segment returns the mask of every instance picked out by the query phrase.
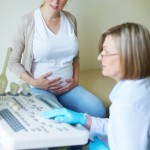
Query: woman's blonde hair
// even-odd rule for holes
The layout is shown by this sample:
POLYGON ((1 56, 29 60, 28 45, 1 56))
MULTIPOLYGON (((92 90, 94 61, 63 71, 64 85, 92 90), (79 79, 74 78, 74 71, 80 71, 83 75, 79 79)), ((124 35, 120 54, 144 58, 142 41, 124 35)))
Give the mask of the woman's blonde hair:
POLYGON ((123 76, 122 79, 137 79, 146 77, 150 76, 150 34, 148 30, 146 28, 139 24, 135 23, 123 23, 125 24, 118 25, 109 29, 104 33, 102 34, 99 46, 99 52, 101 52, 103 48, 103 44, 105 39, 107 35, 111 35, 113 38, 115 42, 119 52, 120 57, 120 61, 122 68, 123 72, 123 76))

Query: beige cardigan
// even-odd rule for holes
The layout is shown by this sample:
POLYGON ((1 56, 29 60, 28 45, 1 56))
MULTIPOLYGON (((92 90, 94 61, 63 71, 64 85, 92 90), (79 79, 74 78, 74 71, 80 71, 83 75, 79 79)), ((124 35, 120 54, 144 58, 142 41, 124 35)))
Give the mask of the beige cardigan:
MULTIPOLYGON (((27 73, 31 74, 31 69, 33 57, 33 51, 32 49, 33 45, 34 27, 35 27, 34 20, 34 11, 33 11, 28 14, 22 17, 17 29, 17 33, 15 35, 13 39, 12 52, 9 59, 8 65, 8 69, 12 72, 15 73, 20 79, 21 74, 25 72, 29 72, 27 73)), ((77 36, 77 25, 76 20, 74 16, 68 12, 63 10, 63 12, 69 20, 72 26, 74 27, 75 33, 77 36)), ((74 58, 73 62, 75 62, 79 63, 79 54, 74 58)))

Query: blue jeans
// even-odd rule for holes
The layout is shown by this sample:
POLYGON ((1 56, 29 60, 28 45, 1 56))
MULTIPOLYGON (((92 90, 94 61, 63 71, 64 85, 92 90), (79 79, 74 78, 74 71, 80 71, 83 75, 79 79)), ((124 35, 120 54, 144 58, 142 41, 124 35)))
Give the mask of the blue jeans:
POLYGON ((104 118, 102 117, 105 117, 106 110, 105 109, 102 101, 97 97, 81 86, 78 85, 71 90, 63 94, 59 95, 55 95, 55 94, 48 91, 47 91, 40 89, 35 88, 31 88, 30 92, 33 93, 39 94, 43 94, 50 98, 51 100, 61 104, 62 105, 67 108, 77 112, 86 113, 92 116, 104 118))

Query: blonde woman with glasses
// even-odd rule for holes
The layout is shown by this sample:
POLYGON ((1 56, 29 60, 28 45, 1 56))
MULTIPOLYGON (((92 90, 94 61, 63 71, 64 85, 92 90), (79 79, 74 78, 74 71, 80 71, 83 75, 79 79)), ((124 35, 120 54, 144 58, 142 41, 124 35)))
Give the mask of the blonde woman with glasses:
POLYGON ((99 46, 99 54, 98 59, 101 63, 102 70, 102 74, 115 80, 117 83, 110 94, 110 101, 113 103, 110 107, 110 114, 109 118, 97 118, 81 113, 74 112, 70 110, 66 109, 56 109, 48 112, 44 112, 43 115, 46 118, 53 118, 58 121, 62 122, 66 122, 72 124, 76 124, 78 123, 83 125, 89 129, 91 142, 89 143, 89 147, 86 149, 95 150, 150 150, 150 34, 148 30, 140 24, 134 23, 125 23, 111 28, 104 33, 101 38, 99 46))

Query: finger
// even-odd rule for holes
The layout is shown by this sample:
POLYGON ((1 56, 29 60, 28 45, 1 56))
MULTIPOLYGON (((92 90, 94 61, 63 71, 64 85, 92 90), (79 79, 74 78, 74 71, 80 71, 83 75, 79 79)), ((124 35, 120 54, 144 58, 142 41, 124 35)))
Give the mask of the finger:
POLYGON ((50 87, 58 87, 56 88, 61 87, 63 87, 61 85, 62 81, 60 81, 58 82, 53 83, 51 82, 48 83, 50 87))
POLYGON ((63 86, 62 85, 62 89, 68 89, 69 86, 70 88, 71 84, 71 83, 66 82, 67 84, 63 86))
POLYGON ((71 78, 69 78, 64 81, 69 82, 70 82, 74 79, 71 78))
POLYGON ((66 91, 70 90, 72 86, 70 85, 72 84, 67 84, 66 86, 62 87, 61 91, 62 89, 62 91, 66 91))
POLYGON ((48 82, 50 89, 51 87, 54 88, 52 87, 56 88, 61 87, 62 82, 59 78, 59 80, 55 81, 57 80, 49 80, 48 82))
MULTIPOLYGON (((62 79, 59 77, 49 80, 52 82, 56 82, 61 80, 62 79)), ((61 81, 61 82, 62 82, 63 81, 61 81)))
POLYGON ((41 76, 44 78, 46 78, 52 74, 52 72, 49 72, 43 75, 41 76))
POLYGON ((67 121, 66 117, 62 116, 57 116, 57 118, 56 116, 54 120, 57 122, 64 122, 68 123, 68 119, 67 121))
POLYGON ((64 115, 64 112, 60 109, 53 109, 53 110, 45 112, 42 112, 42 115, 43 117, 48 119, 49 118, 56 118, 54 117, 64 115))
POLYGON ((49 89, 51 91, 60 92, 58 91, 63 91, 61 86, 54 86, 56 87, 50 86, 49 89))

